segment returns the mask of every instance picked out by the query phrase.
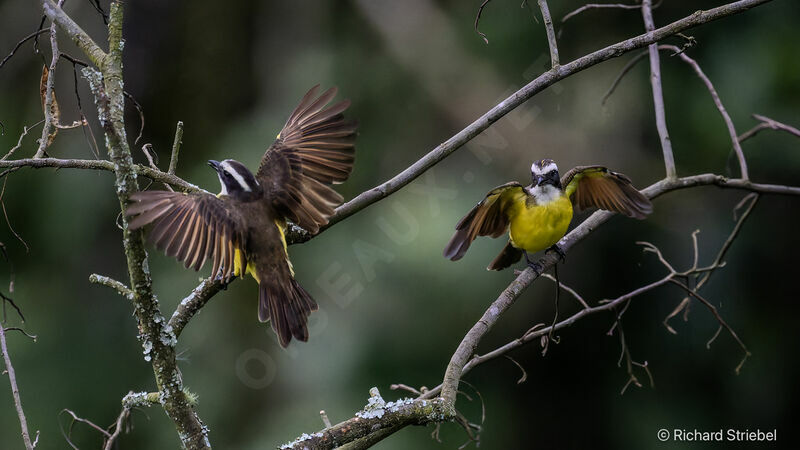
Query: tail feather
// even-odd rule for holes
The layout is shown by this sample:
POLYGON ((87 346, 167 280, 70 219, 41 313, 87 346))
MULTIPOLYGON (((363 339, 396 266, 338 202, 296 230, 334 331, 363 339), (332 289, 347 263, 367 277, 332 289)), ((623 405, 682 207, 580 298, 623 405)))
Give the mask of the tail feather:
POLYGON ((261 283, 259 291, 259 320, 263 322, 270 321, 271 325, 277 336, 282 347, 287 347, 293 337, 304 342, 308 340, 309 336, 307 324, 310 313, 318 309, 317 304, 309 294, 292 277, 287 282, 279 284, 272 284, 265 278, 261 278, 261 283))
POLYGON ((514 247, 509 241, 501 252, 492 262, 487 268, 487 270, 493 270, 498 271, 506 268, 517 262, 522 257, 523 251, 514 247))

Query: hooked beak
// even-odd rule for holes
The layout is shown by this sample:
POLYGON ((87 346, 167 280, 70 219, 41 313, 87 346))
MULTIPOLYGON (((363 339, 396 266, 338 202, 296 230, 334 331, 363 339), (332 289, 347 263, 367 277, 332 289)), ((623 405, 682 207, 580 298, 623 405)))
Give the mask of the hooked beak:
POLYGON ((209 166, 213 168, 217 171, 219 171, 219 168, 220 164, 218 161, 214 160, 209 160, 208 163, 209 166))
POLYGON ((540 175, 537 175, 535 178, 535 185, 541 185, 541 184, 544 179, 544 177, 540 175))

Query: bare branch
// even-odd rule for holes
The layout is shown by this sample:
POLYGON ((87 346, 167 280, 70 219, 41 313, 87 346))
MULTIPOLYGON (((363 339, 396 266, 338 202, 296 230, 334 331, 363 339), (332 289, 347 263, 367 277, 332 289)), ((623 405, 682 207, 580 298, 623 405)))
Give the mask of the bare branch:
POLYGON ((44 14, 65 31, 65 32, 82 51, 89 57, 93 64, 99 67, 103 66, 106 54, 88 35, 88 34, 79 27, 53 0, 42 0, 44 14))
POLYGON ((129 300, 133 300, 134 296, 134 292, 123 283, 119 281, 106 276, 104 276, 97 274, 92 274, 88 277, 90 282, 96 284, 100 284, 111 288, 117 291, 121 295, 129 300))
POLYGON ((19 41, 17 43, 10 53, 0 61, 0 69, 5 65, 7 61, 11 59, 19 48, 26 42, 31 39, 35 38, 41 34, 50 31, 46 29, 40 29, 25 37, 19 41))
MULTIPOLYGON (((711 267, 720 267, 724 264, 723 260, 727 252, 738 235, 745 221, 749 217, 759 198, 759 194, 755 193, 751 193, 744 197, 735 210, 736 211, 748 201, 751 201, 743 213, 736 222, 735 226, 722 246, 713 262, 711 267)), ((673 334, 678 334, 668 323, 670 319, 678 314, 688 306, 690 297, 688 296, 683 298, 673 311, 662 321, 667 330, 673 334)), ((709 270, 703 274, 702 278, 695 285, 694 290, 697 291, 707 283, 714 270, 709 270)))
MULTIPOLYGON (((103 160, 59 159, 55 158, 29 158, 31 159, 8 160, 0 160, 0 168, 18 169, 23 167, 38 168, 50 167, 59 168, 72 168, 96 170, 101 170, 113 172, 115 168, 113 161, 103 160)), ((179 177, 144 166, 138 164, 134 164, 131 169, 136 175, 143 176, 157 182, 166 183, 179 188, 187 192, 208 192, 195 185, 187 182, 179 177)))
MULTIPOLYGON (((46 150, 58 130, 57 104, 55 98, 54 90, 56 70, 60 55, 57 38, 56 25, 54 21, 50 27, 50 39, 52 56, 49 68, 45 68, 46 78, 45 94, 43 103, 44 119, 42 134, 37 152, 35 153, 34 158, 41 158, 46 156, 46 150)), ((59 10, 63 4, 64 0, 59 0, 58 6, 59 10)))
POLYGON ((2 353, 11 388, 13 400, 20 424, 22 438, 25 446, 26 450, 33 450, 36 446, 31 439, 26 418, 22 404, 19 390, 16 379, 16 375, 7 347, 5 330, 0 323, 0 349, 2 353))
POLYGON ((167 173, 174 176, 177 165, 180 149, 182 144, 182 140, 184 128, 184 125, 182 121, 178 121, 177 123, 174 141, 173 143, 170 161, 167 173))
POLYGON ((485 33, 481 32, 478 27, 482 12, 485 7, 491 0, 484 0, 479 7, 474 23, 474 29, 477 34, 479 34, 487 45, 489 41, 485 33))
POLYGON ((216 294, 221 290, 224 285, 222 281, 209 277, 201 282, 192 292, 192 293, 181 301, 169 321, 169 325, 173 331, 176 337, 179 337, 183 329, 192 317, 216 294))
POLYGON ((281 450, 297 449, 314 450, 338 448, 355 440, 370 437, 357 445, 353 445, 341 448, 358 449, 367 448, 406 425, 423 425, 429 423, 437 423, 451 420, 455 417, 443 408, 443 401, 439 399, 427 400, 401 399, 394 402, 385 402, 376 388, 372 387, 370 391, 370 396, 367 406, 350 419, 312 434, 304 434, 294 441, 281 446, 281 450))
POLYGON ((567 14, 560 20, 562 24, 571 18, 587 10, 592 9, 613 9, 611 8, 620 9, 637 9, 641 8, 641 5, 617 4, 586 4, 567 14))
POLYGON ((541 11, 546 31, 551 59, 551 65, 553 69, 559 66, 559 57, 556 37, 548 5, 546 0, 537 0, 541 11))
POLYGON ((726 125, 728 131, 736 154, 740 165, 741 178, 745 180, 749 178, 746 160, 737 135, 734 125, 730 116, 721 101, 712 83, 702 70, 697 62, 688 56, 676 46, 663 46, 675 50, 679 57, 693 68, 697 75, 705 85, 709 92, 726 125))
MULTIPOLYGON (((544 73, 495 106, 482 116, 388 181, 362 193, 350 201, 337 208, 336 213, 321 231, 343 220, 404 187, 423 173, 492 125, 495 122, 544 89, 569 76, 605 61, 654 43, 667 37, 702 24, 742 12, 772 0, 741 0, 704 11, 698 11, 668 25, 624 41, 608 46, 544 73)), ((294 230, 287 234, 287 241, 294 243, 304 242, 312 238, 309 234, 294 230)))
MULTIPOLYGON (((582 310, 552 327, 541 328, 490 353, 470 360, 481 339, 518 297, 538 276, 528 267, 509 285, 489 307, 462 340, 447 367, 441 389, 441 396, 450 408, 454 404, 459 380, 469 369, 478 363, 501 355, 525 343, 571 324, 585 315, 605 310, 629 297, 624 296, 600 306, 582 310)), ((800 187, 794 187, 775 185, 758 185, 742 179, 730 180, 722 176, 711 174, 702 174, 688 177, 662 180, 641 191, 650 199, 671 191, 702 185, 716 185, 720 187, 742 189, 758 192, 767 192, 800 195, 800 187)), ((578 242, 584 239, 594 230, 613 216, 610 212, 598 211, 593 214, 571 232, 559 241, 558 246, 565 252, 578 242)), ((558 256, 546 254, 539 262, 545 272, 558 261, 558 256)), ((671 279, 672 275, 645 287, 648 290, 664 284, 671 279)), ((430 398, 438 392, 438 387, 425 394, 424 398, 430 398)), ((630 294, 637 295, 644 291, 638 290, 630 294)))
MULTIPOLYGON (((650 61, 651 73, 651 82, 654 104, 656 122, 658 133, 660 138, 667 178, 676 178, 676 170, 671 143, 666 124, 665 111, 661 81, 660 60, 657 44, 654 42, 648 46, 648 52, 650 61)), ((652 15, 651 0, 642 0, 642 4, 641 9, 646 31, 651 32, 656 29, 655 27, 652 15)))
POLYGON ((760 124, 744 133, 738 137, 738 141, 742 142, 754 136, 763 129, 770 129, 784 131, 789 133, 797 137, 800 137, 800 131, 796 128, 774 120, 762 115, 757 114, 753 114, 753 117, 761 122, 760 124))

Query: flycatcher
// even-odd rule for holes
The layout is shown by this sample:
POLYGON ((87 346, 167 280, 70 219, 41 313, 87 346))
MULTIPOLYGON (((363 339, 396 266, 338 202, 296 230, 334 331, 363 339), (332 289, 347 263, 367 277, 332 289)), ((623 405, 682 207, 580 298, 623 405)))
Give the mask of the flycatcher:
POLYGON ((288 257, 285 230, 289 220, 313 234, 326 224, 343 198, 329 186, 346 180, 352 171, 357 123, 344 120, 343 113, 351 104, 347 100, 325 107, 336 95, 338 89, 332 88, 317 97, 319 86, 315 86, 303 98, 263 157, 255 175, 238 161, 227 159, 221 162, 212 160, 208 163, 218 173, 222 191, 217 195, 160 191, 144 191, 133 194, 125 215, 138 215, 128 224, 132 230, 153 223, 149 238, 157 247, 195 270, 200 270, 207 258, 213 261, 211 276, 218 276, 227 283, 234 276, 252 275, 259 285, 258 318, 262 322, 269 320, 283 347, 287 346, 293 337, 302 341, 308 341, 307 317, 319 307, 309 294, 294 278, 294 271, 288 257))
POLYGON ((509 241, 503 250, 486 269, 491 270, 501 270, 517 262, 524 253, 527 264, 540 274, 543 267, 530 259, 529 254, 550 248, 563 256, 563 251, 555 244, 565 235, 573 215, 573 209, 580 210, 591 207, 617 212, 633 218, 642 219, 652 212, 652 205, 648 198, 633 187, 629 178, 601 166, 578 166, 560 177, 556 164, 549 158, 532 163, 531 170, 532 183, 524 188, 519 182, 510 182, 491 190, 456 226, 456 231, 444 250, 444 257, 454 261, 462 258, 473 240, 478 236, 499 237, 509 231, 509 241))

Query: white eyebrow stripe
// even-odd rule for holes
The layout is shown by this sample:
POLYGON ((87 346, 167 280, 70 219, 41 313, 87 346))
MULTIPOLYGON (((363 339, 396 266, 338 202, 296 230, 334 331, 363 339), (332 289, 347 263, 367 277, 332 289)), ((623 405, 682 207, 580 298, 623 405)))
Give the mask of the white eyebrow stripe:
POLYGON ((548 173, 554 170, 558 170, 556 164, 554 163, 550 163, 546 166, 540 169, 536 167, 536 163, 533 163, 531 167, 531 171, 534 173, 538 175, 543 175, 548 173))
POLYGON ((226 161, 222 161, 221 165, 227 172, 231 174, 244 191, 249 192, 253 190, 250 187, 246 182, 240 173, 239 173, 226 161))

